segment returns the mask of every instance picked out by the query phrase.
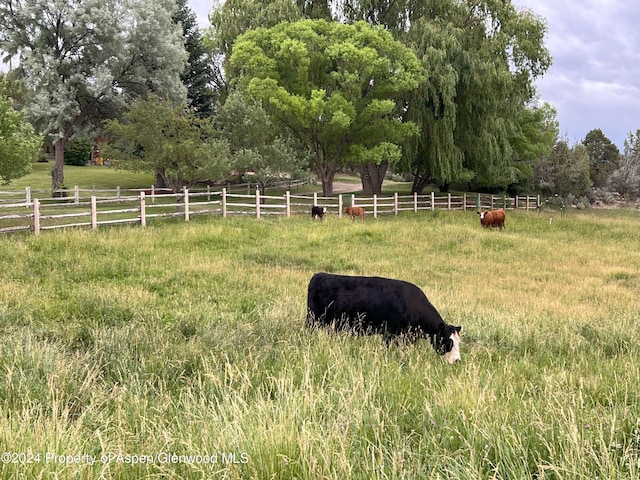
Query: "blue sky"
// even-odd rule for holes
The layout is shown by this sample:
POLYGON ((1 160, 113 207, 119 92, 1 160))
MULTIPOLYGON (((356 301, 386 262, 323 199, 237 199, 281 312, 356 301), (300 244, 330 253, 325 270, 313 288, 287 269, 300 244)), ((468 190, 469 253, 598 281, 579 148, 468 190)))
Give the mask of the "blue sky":
MULTIPOLYGON (((511 0, 519 8, 527 9, 546 20, 548 29, 545 43, 553 58, 553 65, 537 83, 540 100, 551 104, 557 109, 561 135, 567 138, 570 144, 581 141, 590 130, 598 128, 622 150, 624 140, 629 132, 640 129, 640 2, 636 0, 511 0)), ((209 26, 207 15, 213 4, 213 0, 189 0, 189 4, 197 16, 201 26, 209 26)))

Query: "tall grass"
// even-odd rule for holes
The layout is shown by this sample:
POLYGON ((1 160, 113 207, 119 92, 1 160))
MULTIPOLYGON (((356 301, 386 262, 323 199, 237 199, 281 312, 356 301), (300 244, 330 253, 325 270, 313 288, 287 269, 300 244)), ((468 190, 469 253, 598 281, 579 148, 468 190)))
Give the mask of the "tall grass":
POLYGON ((317 223, 306 219, 201 219, 188 223, 168 221, 149 228, 128 227, 86 231, 68 231, 0 238, 0 373, 0 444, 4 450, 31 454, 0 465, 4 478, 143 478, 329 478, 333 479, 496 478, 640 479, 640 233, 637 211, 571 214, 552 223, 536 214, 509 213, 505 232, 480 229, 475 212, 444 212, 373 219, 361 224, 333 217, 317 223), (452 366, 443 364, 427 342, 386 347, 380 338, 305 331, 306 286, 313 272, 322 271, 403 278, 420 286, 448 322, 463 326, 462 363, 452 366), (54 455, 96 455, 96 463, 61 464, 54 455))

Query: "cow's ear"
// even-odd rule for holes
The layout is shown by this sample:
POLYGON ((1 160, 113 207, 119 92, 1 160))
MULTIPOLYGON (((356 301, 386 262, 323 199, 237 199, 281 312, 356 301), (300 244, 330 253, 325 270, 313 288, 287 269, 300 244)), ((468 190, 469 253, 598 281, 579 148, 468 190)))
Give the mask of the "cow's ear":
POLYGON ((462 327, 460 326, 455 326, 454 328, 457 333, 460 334, 461 330, 462 327))

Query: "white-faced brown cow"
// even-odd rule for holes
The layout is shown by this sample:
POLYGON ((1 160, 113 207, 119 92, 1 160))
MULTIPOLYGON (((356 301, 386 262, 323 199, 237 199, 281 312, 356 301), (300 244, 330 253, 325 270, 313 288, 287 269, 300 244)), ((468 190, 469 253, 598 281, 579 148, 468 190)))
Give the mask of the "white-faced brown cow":
POLYGON ((450 364, 460 360, 460 327, 446 324, 422 291, 415 285, 404 281, 377 277, 349 276, 320 273, 315 273, 308 286, 307 311, 307 327, 328 326, 338 330, 347 330, 357 334, 382 334, 387 342, 399 337, 404 337, 414 341, 420 338, 429 338, 433 347, 442 357, 445 362, 450 364))
POLYGON ((487 228, 494 227, 498 227, 501 231, 505 226, 505 213, 504 208, 500 210, 495 210, 487 212, 483 212, 479 211, 477 213, 480 218, 480 223, 483 227, 487 228))

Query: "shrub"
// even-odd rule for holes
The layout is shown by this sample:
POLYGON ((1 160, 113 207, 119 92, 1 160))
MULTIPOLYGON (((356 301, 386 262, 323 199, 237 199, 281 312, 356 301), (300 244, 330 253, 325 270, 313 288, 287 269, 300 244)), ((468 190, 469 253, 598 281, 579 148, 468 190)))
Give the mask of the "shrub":
POLYGON ((91 141, 86 137, 77 138, 75 137, 66 144, 64 162, 66 165, 83 166, 87 165, 90 159, 90 155, 92 146, 91 141))

